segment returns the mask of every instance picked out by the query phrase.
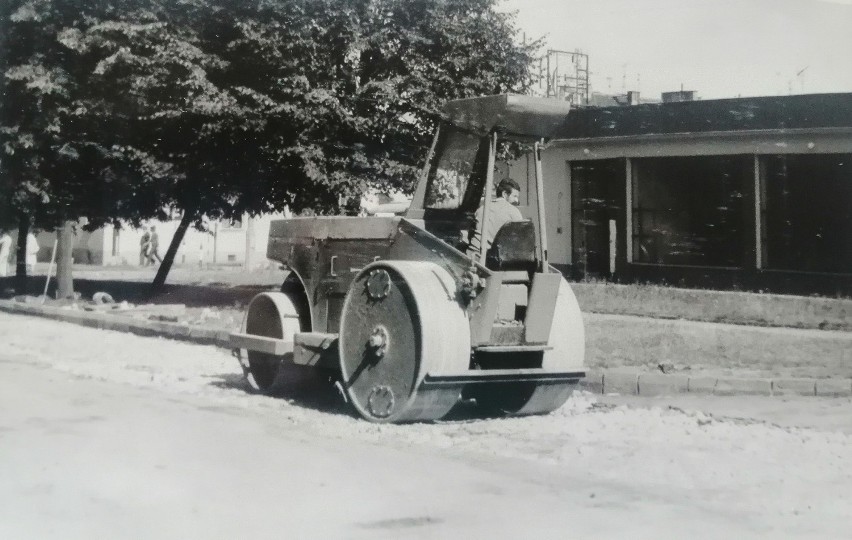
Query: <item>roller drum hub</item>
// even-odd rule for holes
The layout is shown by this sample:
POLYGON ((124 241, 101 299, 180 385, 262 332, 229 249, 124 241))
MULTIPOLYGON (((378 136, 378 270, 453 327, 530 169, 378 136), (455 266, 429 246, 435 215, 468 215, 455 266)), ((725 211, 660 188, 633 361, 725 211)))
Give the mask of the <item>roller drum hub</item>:
POLYGON ((345 301, 341 318, 340 349, 341 373, 348 396, 358 412, 367 420, 378 422, 393 422, 436 419, 442 417, 458 399, 461 387, 424 390, 420 387, 427 372, 465 371, 468 367, 470 354, 469 328, 466 316, 456 297, 456 283, 446 270, 432 262, 381 261, 364 268, 353 281, 345 301))

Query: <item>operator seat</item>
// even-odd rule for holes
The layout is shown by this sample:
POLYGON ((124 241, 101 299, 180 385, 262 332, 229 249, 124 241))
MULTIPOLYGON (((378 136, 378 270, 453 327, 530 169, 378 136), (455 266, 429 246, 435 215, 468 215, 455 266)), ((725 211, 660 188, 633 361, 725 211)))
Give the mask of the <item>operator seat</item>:
POLYGON ((496 234, 491 246, 486 254, 486 267, 490 270, 503 272, 522 271, 529 273, 535 272, 537 265, 536 255, 535 228, 531 220, 506 222, 496 234))

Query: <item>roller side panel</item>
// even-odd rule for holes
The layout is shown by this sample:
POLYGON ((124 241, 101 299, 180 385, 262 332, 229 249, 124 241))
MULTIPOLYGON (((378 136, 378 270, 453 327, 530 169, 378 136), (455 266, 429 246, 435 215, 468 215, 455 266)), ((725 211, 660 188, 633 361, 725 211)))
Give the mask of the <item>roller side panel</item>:
POLYGON ((524 323, 525 329, 524 339, 526 343, 547 343, 550 335, 555 313, 559 290, 563 278, 561 274, 541 273, 534 274, 524 323))

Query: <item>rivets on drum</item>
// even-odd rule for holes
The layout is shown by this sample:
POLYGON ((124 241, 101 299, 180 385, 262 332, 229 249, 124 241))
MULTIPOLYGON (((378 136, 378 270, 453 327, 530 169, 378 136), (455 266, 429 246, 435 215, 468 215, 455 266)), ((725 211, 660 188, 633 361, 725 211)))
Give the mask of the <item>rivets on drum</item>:
POLYGON ((378 418, 385 418, 389 416, 394 408, 395 400, 393 392, 389 386, 379 385, 372 388, 370 393, 367 404, 371 414, 378 418))
POLYGON ((383 357, 387 349, 389 341, 389 335, 387 329, 382 325, 377 325, 371 333, 368 343, 373 352, 376 357, 383 357))
POLYGON ((383 299, 389 294, 391 286, 391 279, 389 273, 383 269, 376 269, 371 271, 367 279, 367 292, 370 298, 376 300, 383 299))

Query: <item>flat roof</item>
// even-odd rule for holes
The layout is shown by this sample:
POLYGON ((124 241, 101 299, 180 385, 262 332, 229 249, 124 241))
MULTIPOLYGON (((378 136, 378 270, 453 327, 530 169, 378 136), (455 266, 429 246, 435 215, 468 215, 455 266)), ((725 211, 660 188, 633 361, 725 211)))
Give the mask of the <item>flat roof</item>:
POLYGON ((737 98, 607 107, 586 107, 574 109, 552 135, 555 140, 685 133, 717 132, 852 127, 852 93, 822 94, 737 98))

